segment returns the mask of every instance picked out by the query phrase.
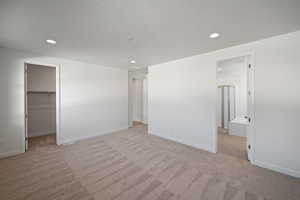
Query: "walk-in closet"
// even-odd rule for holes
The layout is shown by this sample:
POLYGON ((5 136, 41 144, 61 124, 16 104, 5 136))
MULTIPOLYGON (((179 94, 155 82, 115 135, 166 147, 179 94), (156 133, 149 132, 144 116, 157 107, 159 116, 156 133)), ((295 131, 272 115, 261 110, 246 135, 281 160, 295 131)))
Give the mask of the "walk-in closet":
POLYGON ((26 145, 28 150, 33 149, 37 147, 43 146, 56 145, 56 68, 52 67, 37 65, 30 64, 26 64, 25 68, 27 76, 26 77, 27 81, 26 88, 26 107, 27 113, 26 120, 27 128, 26 145))

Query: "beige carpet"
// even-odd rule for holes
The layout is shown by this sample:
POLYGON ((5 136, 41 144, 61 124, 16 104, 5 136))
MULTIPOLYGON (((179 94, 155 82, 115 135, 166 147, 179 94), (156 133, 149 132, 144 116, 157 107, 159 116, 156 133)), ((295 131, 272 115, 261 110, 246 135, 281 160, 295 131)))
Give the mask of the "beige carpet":
POLYGON ((247 155, 246 144, 247 142, 246 137, 242 137, 231 135, 229 135, 227 131, 225 129, 219 128, 218 129, 218 152, 224 154, 232 156, 245 160, 247 160, 247 155))
POLYGON ((253 166, 246 161, 222 154, 214 154, 192 148, 146 134, 144 125, 131 129, 82 141, 72 145, 62 146, 47 145, 18 156, 0 160, 0 200, 23 199, 51 200, 58 199, 83 200, 91 199, 110 200, 245 200, 300 200, 300 180, 274 172, 253 166))
POLYGON ((143 126, 144 124, 141 122, 137 121, 133 121, 133 127, 143 126))
POLYGON ((33 137, 29 138, 28 143, 28 151, 34 151, 39 148, 42 147, 51 146, 56 145, 56 134, 49 134, 49 135, 33 137))

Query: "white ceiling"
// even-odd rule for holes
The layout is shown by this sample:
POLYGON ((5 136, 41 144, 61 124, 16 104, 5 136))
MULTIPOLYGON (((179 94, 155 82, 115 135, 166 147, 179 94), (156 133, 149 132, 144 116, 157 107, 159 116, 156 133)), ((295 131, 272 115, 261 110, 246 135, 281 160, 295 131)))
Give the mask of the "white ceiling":
POLYGON ((0 0, 0 46, 2 46, 35 52, 51 56, 61 57, 114 67, 128 68, 133 65, 128 62, 134 58, 139 66, 147 66, 223 48, 281 34, 295 31, 300 29, 300 0, 21 0, 0 0), (219 32, 222 36, 216 40, 209 39, 208 35, 213 32, 219 32), (58 43, 54 47, 45 43, 45 39, 55 39, 58 43))

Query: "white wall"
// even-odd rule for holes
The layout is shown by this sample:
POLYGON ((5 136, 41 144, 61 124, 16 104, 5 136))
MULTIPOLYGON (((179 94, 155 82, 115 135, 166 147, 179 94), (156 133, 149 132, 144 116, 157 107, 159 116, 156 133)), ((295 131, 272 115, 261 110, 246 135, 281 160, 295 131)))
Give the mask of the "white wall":
POLYGON ((56 133, 56 94, 54 93, 48 93, 50 94, 42 93, 29 93, 28 96, 28 137, 32 137, 45 135, 52 134, 56 133))
POLYGON ((216 147, 215 133, 216 129, 216 62, 231 57, 254 53, 254 64, 255 110, 253 145, 254 151, 253 160, 256 165, 269 168, 295 176, 300 177, 300 158, 298 154, 300 143, 299 125, 300 117, 300 66, 300 31, 251 43, 178 60, 150 67, 148 76, 149 92, 149 132, 157 135, 213 152, 216 147))
POLYGON ((55 68, 51 67, 41 66, 28 64, 28 84, 27 82, 28 87, 28 91, 44 91, 55 92, 56 90, 56 73, 55 68))
POLYGON ((61 65, 60 74, 61 93, 60 128, 59 141, 63 143, 110 132, 114 130, 124 129, 128 127, 128 72, 124 70, 100 66, 62 59, 40 56, 30 53, 21 52, 4 48, 0 48, 0 89, 1 93, 0 110, 0 157, 16 154, 24 151, 24 67, 24 62, 37 63, 48 65, 61 65))

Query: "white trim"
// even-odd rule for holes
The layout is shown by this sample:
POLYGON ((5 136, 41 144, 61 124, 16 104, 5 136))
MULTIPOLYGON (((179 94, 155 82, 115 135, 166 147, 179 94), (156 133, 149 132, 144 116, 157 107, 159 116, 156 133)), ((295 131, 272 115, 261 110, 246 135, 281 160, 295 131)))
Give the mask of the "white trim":
POLYGON ((60 145, 61 137, 60 130, 61 132, 61 122, 60 124, 61 118, 61 76, 60 78, 61 70, 61 65, 58 65, 56 68, 56 141, 57 145, 60 145))
POLYGON ((268 163, 256 160, 251 163, 255 165, 256 165, 256 166, 271 170, 281 173, 291 176, 295 177, 300 178, 300 171, 293 170, 288 168, 280 167, 280 166, 268 163))
POLYGON ((155 132, 154 132, 150 130, 147 132, 152 135, 158 136, 158 137, 172 141, 180 144, 187 145, 187 146, 202 150, 209 151, 207 152, 215 153, 214 150, 215 149, 212 149, 206 146, 199 145, 198 143, 190 142, 187 143, 187 142, 180 140, 176 138, 155 132))
POLYGON ((255 86, 254 88, 255 80, 255 56, 254 52, 248 56, 250 56, 250 58, 247 63, 251 65, 251 69, 247 68, 248 72, 248 84, 247 82, 248 88, 251 92, 251 99, 249 103, 249 97, 248 100, 248 109, 249 117, 251 118, 251 122, 249 124, 246 129, 247 137, 247 143, 251 145, 250 154, 249 156, 248 154, 248 159, 249 159, 251 163, 255 160, 255 139, 256 135, 255 130, 255 86))
POLYGON ((13 156, 24 153, 24 151, 20 151, 16 150, 14 151, 7 152, 1 153, 0 154, 0 158, 4 158, 8 157, 13 156))
POLYGON ((57 65, 49 64, 41 62, 37 62, 33 61, 35 62, 28 61, 23 62, 26 64, 32 65, 36 65, 50 67, 55 67, 56 69, 57 65))
POLYGON ((83 136, 75 137, 68 139, 67 139, 63 141, 62 139, 60 145, 70 144, 83 140, 95 137, 109 134, 123 130, 127 130, 128 128, 128 126, 124 127, 110 130, 108 131, 104 131, 100 133, 95 133, 83 136))
POLYGON ((28 67, 27 68, 27 64, 25 61, 24 66, 24 91, 23 89, 24 93, 24 132, 21 133, 24 133, 23 137, 20 139, 22 139, 21 143, 22 145, 22 149, 24 149, 24 153, 28 148, 28 141, 26 141, 26 138, 28 138, 28 120, 26 116, 28 113, 28 101, 27 103, 28 98, 27 91, 28 93, 27 87, 28 83, 28 75, 27 71, 28 67))

